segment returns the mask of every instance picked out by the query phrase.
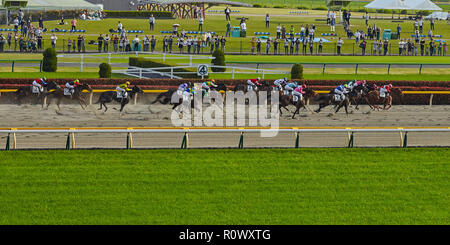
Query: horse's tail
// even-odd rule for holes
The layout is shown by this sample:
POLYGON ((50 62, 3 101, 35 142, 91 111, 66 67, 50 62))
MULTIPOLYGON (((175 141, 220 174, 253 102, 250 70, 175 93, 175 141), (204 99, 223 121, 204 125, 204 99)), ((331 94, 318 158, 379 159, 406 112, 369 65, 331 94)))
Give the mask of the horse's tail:
POLYGON ((161 100, 161 98, 167 96, 167 92, 159 94, 155 100, 156 101, 154 101, 150 104, 156 104, 154 103, 160 102, 160 103, 165 105, 166 103, 167 105, 168 101, 167 99, 161 100))

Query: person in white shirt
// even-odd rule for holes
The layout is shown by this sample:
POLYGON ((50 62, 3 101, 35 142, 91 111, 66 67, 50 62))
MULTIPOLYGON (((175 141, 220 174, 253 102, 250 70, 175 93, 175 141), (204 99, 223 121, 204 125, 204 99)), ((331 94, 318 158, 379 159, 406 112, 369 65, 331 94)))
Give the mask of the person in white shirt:
POLYGON ((344 43, 344 41, 339 37, 339 38, 337 42, 337 54, 340 55, 341 53, 341 48, 344 43))
POLYGON ((56 46, 56 40, 58 39, 55 34, 52 34, 51 39, 51 44, 52 48, 55 48, 56 46))
POLYGON ((198 25, 198 31, 203 31, 203 23, 204 21, 202 16, 200 14, 200 17, 198 19, 198 23, 199 27, 198 25))
POLYGON ((369 26, 369 22, 368 24, 370 17, 369 15, 368 12, 366 12, 365 19, 366 26, 369 26))
POLYGON ((133 40, 133 51, 138 51, 139 47, 140 40, 137 34, 136 36, 133 40))
POLYGON ((282 28, 280 24, 278 24, 276 31, 277 29, 277 38, 278 40, 281 36, 281 28, 282 28))
POLYGON ((121 22, 119 20, 118 25, 118 32, 121 32, 123 28, 123 26, 121 22))
POLYGON ((150 29, 151 31, 154 30, 155 20, 155 16, 154 18, 153 13, 149 18, 150 29))

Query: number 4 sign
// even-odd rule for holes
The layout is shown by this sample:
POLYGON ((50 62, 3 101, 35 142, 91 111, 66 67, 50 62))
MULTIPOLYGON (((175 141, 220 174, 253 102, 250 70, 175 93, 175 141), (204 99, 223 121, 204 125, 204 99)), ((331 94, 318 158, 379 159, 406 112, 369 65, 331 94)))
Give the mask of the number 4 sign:
POLYGON ((198 76, 202 76, 203 79, 203 76, 207 76, 208 74, 208 65, 204 64, 200 64, 199 66, 198 64, 197 70, 197 74, 198 76))

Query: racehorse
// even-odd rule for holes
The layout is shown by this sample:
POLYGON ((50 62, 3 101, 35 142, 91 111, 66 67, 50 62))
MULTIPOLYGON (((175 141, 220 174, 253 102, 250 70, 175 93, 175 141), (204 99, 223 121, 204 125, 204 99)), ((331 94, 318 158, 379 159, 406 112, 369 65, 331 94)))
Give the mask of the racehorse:
POLYGON ((308 103, 310 98, 313 98, 317 96, 318 95, 313 89, 309 88, 304 88, 305 94, 301 97, 303 97, 302 99, 297 101, 296 103, 294 102, 292 103, 295 103, 296 109, 293 115, 292 114, 292 118, 293 120, 295 116, 298 112, 299 113, 300 108, 304 108, 308 110, 313 113, 313 111, 309 108, 308 103))
MULTIPOLYGON (((255 91, 271 91, 272 89, 270 85, 265 81, 263 81, 259 84, 261 85, 256 85, 257 90, 255 91)), ((245 93, 249 91, 248 88, 250 86, 242 83, 239 83, 238 85, 237 83, 233 89, 234 92, 241 91, 245 92, 245 93)))
MULTIPOLYGON (((77 100, 84 111, 87 106, 87 102, 86 104, 85 98, 83 98, 82 93, 83 90, 87 90, 91 93, 92 92, 92 88, 87 84, 81 84, 75 87, 74 86, 74 91, 72 95, 65 95, 64 90, 66 89, 61 88, 57 88, 56 90, 49 92, 45 93, 42 97, 47 98, 47 104, 46 108, 48 108, 50 104, 52 99, 56 99, 57 100, 56 104, 58 108, 59 111, 60 109, 60 104, 62 100, 62 99, 77 100)), ((45 100, 42 104, 42 107, 44 107, 45 100)))
POLYGON ((329 105, 333 104, 338 107, 337 108, 335 112, 336 113, 343 107, 345 107, 345 110, 348 117, 348 108, 350 104, 350 101, 348 96, 345 96, 344 100, 340 101, 336 101, 334 93, 329 93, 327 94, 321 95, 315 100, 318 101, 319 101, 319 108, 314 112, 318 113, 322 110, 321 109, 329 105))
POLYGON ((44 92, 38 93, 33 93, 33 86, 26 86, 18 88, 14 93, 19 106, 20 105, 21 105, 23 99, 29 96, 36 96, 35 104, 37 104, 43 93, 46 92, 59 88, 59 86, 53 81, 49 82, 42 86, 45 88, 44 92))
MULTIPOLYGON (((150 104, 154 104, 158 102, 165 105, 171 102, 172 97, 173 93, 177 92, 179 90, 175 89, 170 89, 166 92, 164 92, 158 95, 157 98, 150 104)), ((227 91, 227 88, 225 84, 223 83, 219 83, 218 82, 217 87, 211 87, 211 90, 222 91, 227 91)))
POLYGON ((389 110, 392 106, 393 96, 400 100, 400 104, 401 103, 403 95, 401 89, 397 88, 393 88, 390 93, 386 93, 386 94, 384 98, 380 96, 380 91, 378 90, 374 90, 368 93, 367 97, 367 101, 372 108, 375 109, 379 110, 382 108, 377 105, 378 104, 382 104, 383 106, 382 110, 389 110))
MULTIPOLYGON (((127 92, 127 94, 126 98, 117 98, 117 91, 108 91, 101 93, 97 102, 95 103, 100 103, 100 108, 97 110, 102 110, 102 106, 106 107, 105 108, 105 112, 106 112, 108 108, 107 109, 106 103, 111 103, 109 102, 115 101, 121 104, 121 107, 119 111, 120 111, 121 113, 124 108, 134 96, 137 93, 143 93, 142 89, 136 85, 131 89, 132 90, 127 92)), ((114 108, 112 108, 116 110, 118 109, 114 108)))

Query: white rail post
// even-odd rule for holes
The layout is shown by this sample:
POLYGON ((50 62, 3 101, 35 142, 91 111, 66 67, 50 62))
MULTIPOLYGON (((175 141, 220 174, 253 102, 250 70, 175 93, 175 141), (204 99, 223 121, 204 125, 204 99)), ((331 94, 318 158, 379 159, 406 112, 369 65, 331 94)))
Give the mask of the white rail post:
POLYGON ((138 93, 135 93, 134 100, 134 105, 138 104, 137 103, 137 101, 138 93))
POLYGON ((92 105, 93 96, 93 92, 90 92, 89 99, 89 105, 92 105))
POLYGON ((171 74, 170 75, 171 79, 173 79, 173 67, 171 67, 170 70, 171 74))
POLYGON ((83 72, 83 60, 84 54, 81 54, 80 57, 80 72, 83 72))
POLYGON ((111 64, 111 53, 108 53, 108 64, 111 64))
POLYGON ((430 96, 429 105, 430 109, 432 107, 432 103, 434 95, 435 94, 431 94, 430 96))
POLYGON ((142 68, 140 68, 139 71, 139 78, 142 78, 142 68))
POLYGON ((189 65, 192 66, 192 55, 190 55, 189 58, 189 65))
POLYGON ((234 79, 235 69, 233 66, 232 71, 232 79, 234 79))
POLYGON ((262 79, 264 79, 264 70, 262 70, 262 79))
POLYGON ((165 53, 163 53, 163 62, 165 62, 165 53))

